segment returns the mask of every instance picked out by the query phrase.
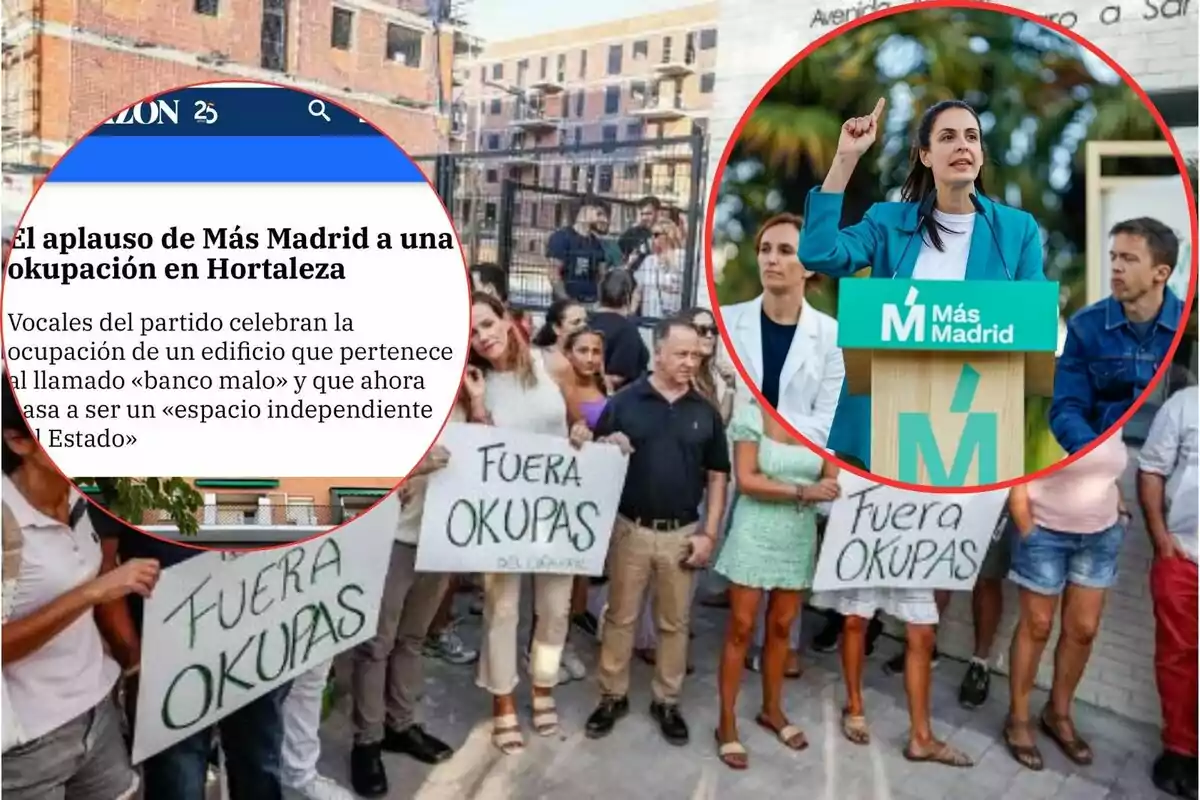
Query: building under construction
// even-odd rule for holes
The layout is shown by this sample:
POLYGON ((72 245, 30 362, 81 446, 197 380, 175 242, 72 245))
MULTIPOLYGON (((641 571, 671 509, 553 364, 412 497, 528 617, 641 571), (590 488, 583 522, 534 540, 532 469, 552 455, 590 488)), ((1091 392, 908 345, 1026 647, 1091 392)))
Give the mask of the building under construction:
POLYGON ((3 0, 3 130, 4 224, 12 226, 40 177, 74 141, 117 110, 147 96, 183 85, 208 81, 268 81, 316 92, 349 106, 387 132, 410 153, 444 152, 451 125, 450 96, 455 55, 469 56, 474 48, 460 23, 463 2, 432 0, 231 0, 3 0))

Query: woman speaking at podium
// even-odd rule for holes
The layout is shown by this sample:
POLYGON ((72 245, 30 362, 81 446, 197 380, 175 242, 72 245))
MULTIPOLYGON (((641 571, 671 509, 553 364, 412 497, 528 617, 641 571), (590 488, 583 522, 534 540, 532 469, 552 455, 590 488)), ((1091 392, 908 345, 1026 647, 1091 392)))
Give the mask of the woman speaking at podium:
MULTIPOLYGON (((809 192, 798 250, 799 261, 809 270, 833 277, 848 277, 869 266, 872 279, 906 278, 924 280, 1045 280, 1040 229, 1030 213, 998 204, 984 196, 982 169, 985 157, 978 114, 967 103, 957 100, 941 101, 922 114, 911 150, 909 173, 901 189, 901 201, 874 203, 859 223, 840 229, 844 192, 860 159, 875 141, 886 101, 882 97, 869 116, 853 118, 842 125, 834 161, 822 186, 809 192)), ((850 395, 844 387, 830 432, 828 448, 870 467, 870 397, 850 395)))
MULTIPOLYGON (((910 168, 898 202, 874 203, 860 223, 840 229, 844 193, 859 159, 875 141, 886 101, 881 98, 869 116, 850 119, 841 128, 835 159, 822 186, 809 193, 798 250, 799 261, 809 270, 835 277, 848 277, 869 266, 874 279, 963 280, 1044 280, 1041 236, 1038 225, 1029 213, 1003 206, 983 197, 982 167, 985 157, 978 114, 964 102, 948 99, 929 108, 921 117, 910 154, 910 168)), ((842 658, 847 700, 842 719, 843 734, 855 744, 867 744, 871 738, 861 691, 867 623, 880 609, 906 622, 906 650, 903 669, 910 714, 910 731, 905 758, 965 768, 973 763, 967 755, 933 736, 930 717, 931 670, 939 612, 932 589, 872 587, 816 594, 812 603, 838 611, 844 618, 842 658)), ((829 449, 870 469, 870 397, 850 395, 844 385, 829 435, 829 449)))

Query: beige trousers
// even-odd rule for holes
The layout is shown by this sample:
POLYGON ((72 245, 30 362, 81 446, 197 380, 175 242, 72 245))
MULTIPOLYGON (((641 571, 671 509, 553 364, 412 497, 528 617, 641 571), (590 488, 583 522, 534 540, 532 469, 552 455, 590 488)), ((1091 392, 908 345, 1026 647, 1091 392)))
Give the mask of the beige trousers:
MULTIPOLYGON (((512 693, 518 684, 518 632, 521 585, 525 575, 512 573, 492 573, 484 575, 483 633, 477 679, 477 685, 496 696, 504 696, 512 693)), ((568 632, 572 589, 575 575, 532 575, 536 616, 537 620, 530 652, 530 678, 534 687, 551 688, 557 685, 562 653, 568 632)))
POLYGON ((351 650, 351 670, 354 740, 356 744, 373 744, 383 740, 386 725, 397 732, 420 722, 420 704, 424 684, 422 647, 430 625, 445 594, 449 577, 439 573, 419 573, 415 571, 416 546, 395 542, 393 546, 379 613, 377 635, 351 650))
POLYGON ((635 628, 648 587, 653 582, 655 601, 653 605, 658 636, 655 672, 652 688, 654 700, 665 703, 676 703, 686 676, 691 597, 694 572, 679 565, 688 548, 687 540, 696 530, 696 523, 667 534, 643 528, 622 517, 618 517, 610 547, 608 604, 604 622, 598 679, 602 695, 622 698, 628 694, 630 660, 634 644, 635 628))

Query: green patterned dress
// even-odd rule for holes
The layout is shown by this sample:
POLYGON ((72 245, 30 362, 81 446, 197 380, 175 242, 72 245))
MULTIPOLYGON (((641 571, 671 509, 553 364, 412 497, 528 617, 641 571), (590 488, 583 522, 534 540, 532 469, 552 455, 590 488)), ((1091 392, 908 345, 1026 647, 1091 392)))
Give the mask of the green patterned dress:
MULTIPOLYGON (((813 506, 798 507, 795 501, 767 502, 742 494, 737 501, 727 535, 715 567, 716 572, 738 585, 762 589, 805 590, 811 587, 816 557, 816 512, 813 506)), ((730 436, 733 442, 754 442, 758 444, 758 469, 763 475, 776 481, 793 485, 810 485, 820 481, 824 460, 804 445, 783 443, 766 437, 763 432, 762 413, 756 404, 747 404, 736 411, 730 423, 730 436)))

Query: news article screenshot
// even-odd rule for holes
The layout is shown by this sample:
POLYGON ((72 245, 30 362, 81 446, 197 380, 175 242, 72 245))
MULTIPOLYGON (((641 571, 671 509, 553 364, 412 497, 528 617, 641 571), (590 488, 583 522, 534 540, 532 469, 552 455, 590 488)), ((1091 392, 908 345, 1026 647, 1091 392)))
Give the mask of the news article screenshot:
POLYGON ((3 119, 3 617, 0 791, 16 798, 349 798, 740 797, 801 782, 819 797, 1196 797, 1197 787, 1197 425, 1195 299, 1198 11, 1188 0, 1052 3, 621 0, 587 8, 545 1, 109 4, 5 4, 3 119))

